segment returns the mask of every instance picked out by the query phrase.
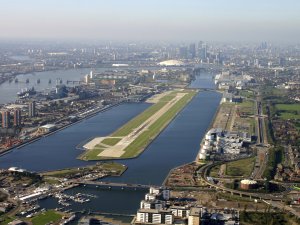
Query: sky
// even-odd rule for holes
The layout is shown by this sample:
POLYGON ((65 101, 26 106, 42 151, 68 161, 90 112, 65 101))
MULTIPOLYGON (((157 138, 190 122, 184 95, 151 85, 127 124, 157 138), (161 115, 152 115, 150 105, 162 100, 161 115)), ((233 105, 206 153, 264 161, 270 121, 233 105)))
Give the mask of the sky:
POLYGON ((0 39, 59 39, 82 40, 104 40, 129 41, 133 40, 146 41, 195 41, 199 40, 212 41, 268 41, 294 43, 300 41, 300 0, 169 0, 0 0, 0 39))

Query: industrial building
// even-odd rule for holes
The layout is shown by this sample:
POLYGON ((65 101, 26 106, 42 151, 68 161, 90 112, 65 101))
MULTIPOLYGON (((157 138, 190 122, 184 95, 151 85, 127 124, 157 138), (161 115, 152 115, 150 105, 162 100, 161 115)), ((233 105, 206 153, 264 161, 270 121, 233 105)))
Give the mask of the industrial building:
POLYGON ((222 98, 222 103, 228 102, 231 103, 242 103, 243 100, 241 96, 236 96, 231 93, 225 92, 224 91, 222 98))
POLYGON ((241 180, 240 184, 240 188, 244 190, 249 190, 257 188, 257 181, 246 179, 242 180, 241 180))
POLYGON ((223 90, 230 90, 231 88, 235 88, 240 90, 249 85, 254 84, 252 83, 256 81, 254 79, 252 76, 243 74, 239 75, 230 74, 230 72, 226 71, 225 71, 220 74, 217 74, 215 77, 215 83, 218 89, 223 90))
POLYGON ((245 143, 250 143, 251 141, 251 137, 248 133, 242 132, 232 132, 226 131, 220 128, 213 128, 206 133, 205 137, 204 142, 201 146, 200 152, 199 155, 199 159, 203 160, 207 158, 210 154, 232 154, 236 155, 240 154, 243 149, 244 142, 245 143))

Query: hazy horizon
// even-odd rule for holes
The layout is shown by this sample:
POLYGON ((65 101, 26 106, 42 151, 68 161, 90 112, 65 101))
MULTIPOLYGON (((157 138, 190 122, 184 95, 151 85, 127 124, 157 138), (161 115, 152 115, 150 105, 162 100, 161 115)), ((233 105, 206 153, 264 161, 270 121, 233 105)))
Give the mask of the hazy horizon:
POLYGON ((179 1, 166 0, 162 1, 154 0, 150 1, 126 0, 112 0, 108 1, 94 0, 85 1, 81 0, 45 0, 41 1, 33 0, 17 0, 1 1, 0 15, 0 22, 1 32, 0 39, 58 39, 81 40, 92 40, 96 39, 118 41, 126 40, 139 41, 185 41, 208 40, 225 42, 232 41, 242 42, 247 41, 257 41, 284 42, 288 43, 299 42, 300 32, 300 18, 299 14, 300 6, 300 1, 294 0, 287 0, 283 2, 278 0, 270 1, 245 1, 231 0, 225 1, 219 0, 207 1, 201 0, 179 1))

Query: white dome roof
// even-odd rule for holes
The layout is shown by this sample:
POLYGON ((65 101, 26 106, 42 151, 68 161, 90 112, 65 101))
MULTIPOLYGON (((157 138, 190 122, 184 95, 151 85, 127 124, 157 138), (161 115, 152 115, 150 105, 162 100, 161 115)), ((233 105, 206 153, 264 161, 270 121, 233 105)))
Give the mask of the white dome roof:
POLYGON ((181 61, 177 60, 169 60, 165 61, 158 63, 158 65, 163 66, 181 66, 185 65, 185 63, 181 61))

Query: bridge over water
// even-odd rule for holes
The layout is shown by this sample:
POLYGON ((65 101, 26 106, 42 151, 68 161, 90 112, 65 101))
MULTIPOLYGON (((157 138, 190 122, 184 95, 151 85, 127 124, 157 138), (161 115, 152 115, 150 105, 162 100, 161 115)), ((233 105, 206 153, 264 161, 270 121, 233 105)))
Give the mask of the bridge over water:
POLYGON ((159 188, 161 187, 159 186, 154 185, 138 184, 121 183, 111 182, 95 181, 88 181, 84 180, 86 181, 79 181, 75 183, 89 185, 94 185, 100 187, 107 187, 109 188, 116 187, 130 189, 149 189, 150 187, 159 188))

